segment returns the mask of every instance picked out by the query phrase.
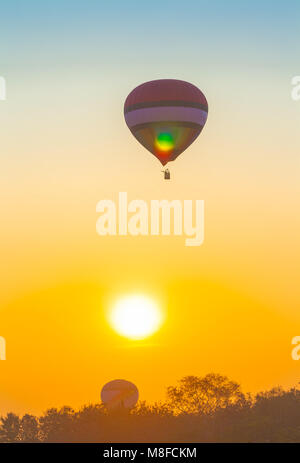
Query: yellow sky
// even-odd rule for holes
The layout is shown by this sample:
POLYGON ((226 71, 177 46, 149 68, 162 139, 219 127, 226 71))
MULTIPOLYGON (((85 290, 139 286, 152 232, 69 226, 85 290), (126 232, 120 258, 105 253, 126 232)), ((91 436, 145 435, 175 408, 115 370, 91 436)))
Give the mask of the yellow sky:
MULTIPOLYGON (((128 379, 137 385, 142 399, 151 400, 163 399, 166 387, 187 374, 202 375, 211 371, 223 373, 240 382, 244 390, 258 390, 279 384, 290 385, 297 383, 300 365, 291 359, 291 338, 299 334, 299 269, 300 233, 299 202, 299 106, 290 100, 288 81, 270 81, 268 76, 260 76, 262 105, 259 113, 253 97, 257 90, 250 88, 245 95, 245 81, 236 79, 225 92, 217 84, 217 76, 205 77, 202 85, 210 104, 208 123, 198 141, 171 166, 172 182, 163 182, 159 163, 139 146, 125 126, 122 113, 123 99, 138 82, 121 83, 108 113, 99 112, 99 98, 88 96, 66 77, 62 84, 52 87, 44 75, 36 77, 35 85, 25 82, 12 98, 0 106, 3 134, 1 149, 5 154, 4 167, 1 171, 1 289, 0 334, 7 340, 7 360, 0 363, 0 411, 39 412, 47 407, 68 404, 74 407, 99 400, 101 387, 106 381, 116 378, 128 379), (205 199, 205 242, 200 248, 184 247, 184 237, 101 237, 96 234, 96 203, 102 199, 117 199, 118 191, 127 191, 129 199, 205 199), (140 292, 155 299, 166 313, 166 320, 162 328, 148 340, 135 342, 119 337, 107 323, 106 312, 115 298, 140 292), (283 122, 278 116, 278 106, 286 116, 283 122)), ((113 96, 112 89, 102 101, 104 107, 113 96)))

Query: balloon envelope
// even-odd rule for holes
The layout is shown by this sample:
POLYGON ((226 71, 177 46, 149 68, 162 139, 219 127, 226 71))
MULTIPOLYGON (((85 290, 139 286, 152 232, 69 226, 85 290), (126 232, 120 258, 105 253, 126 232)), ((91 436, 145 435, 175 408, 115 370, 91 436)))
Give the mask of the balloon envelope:
POLYGON ((162 79, 144 83, 134 89, 128 96, 124 105, 124 114, 127 125, 134 136, 143 146, 159 159, 162 165, 174 160, 196 139, 201 132, 207 119, 208 109, 207 101, 204 95, 197 87, 190 83, 184 81, 172 79, 162 79))
POLYGON ((120 407, 131 408, 135 405, 138 400, 139 395, 137 387, 132 383, 128 381, 119 379, 106 383, 102 389, 101 394, 101 400, 107 407, 111 409, 120 407))

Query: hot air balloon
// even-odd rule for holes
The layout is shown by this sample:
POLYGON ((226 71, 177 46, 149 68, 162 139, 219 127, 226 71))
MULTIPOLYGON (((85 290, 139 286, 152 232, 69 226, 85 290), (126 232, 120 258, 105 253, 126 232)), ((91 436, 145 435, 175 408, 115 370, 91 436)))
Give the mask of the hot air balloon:
MULTIPOLYGON (((208 113, 208 105, 204 94, 194 85, 184 81, 172 79, 162 79, 144 83, 135 88, 127 97, 124 106, 124 114, 126 123, 135 138, 165 166, 169 162, 175 160, 200 134, 206 122, 208 113)), ((165 169, 165 178, 170 178, 169 169, 165 169)))
POLYGON ((101 399, 102 401, 108 409, 119 409, 117 408, 129 409, 134 407, 138 400, 139 395, 137 387, 132 383, 126 380, 121 379, 117 379, 109 382, 104 385, 101 391, 101 399))

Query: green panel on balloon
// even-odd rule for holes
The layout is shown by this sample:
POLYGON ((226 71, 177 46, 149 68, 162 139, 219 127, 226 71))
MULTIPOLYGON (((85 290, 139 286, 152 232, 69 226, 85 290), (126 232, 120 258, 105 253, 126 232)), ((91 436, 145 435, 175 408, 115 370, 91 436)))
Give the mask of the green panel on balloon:
POLYGON ((158 158, 161 162, 164 165, 173 160, 185 150, 186 146, 191 144, 197 137, 202 129, 198 128, 178 125, 174 124, 166 126, 164 123, 148 123, 147 126, 143 125, 143 127, 136 127, 133 131, 136 138, 144 147, 158 158))

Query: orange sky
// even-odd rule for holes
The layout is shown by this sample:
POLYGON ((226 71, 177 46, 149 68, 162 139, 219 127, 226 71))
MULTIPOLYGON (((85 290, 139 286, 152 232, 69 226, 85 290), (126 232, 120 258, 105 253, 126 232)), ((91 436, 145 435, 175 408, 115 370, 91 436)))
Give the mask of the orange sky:
MULTIPOLYGON (((0 411, 39 412, 51 406, 70 405, 74 407, 99 400, 101 387, 106 381, 116 378, 128 379, 138 386, 141 398, 151 401, 165 398, 165 388, 185 375, 203 375, 211 371, 225 374, 241 383, 244 391, 255 391, 280 384, 287 386, 298 383, 300 364, 291 358, 291 339, 299 334, 300 216, 299 147, 300 104, 291 99, 290 77, 299 73, 298 53, 293 54, 287 34, 286 53, 276 45, 276 38, 265 37, 265 22, 258 32, 261 46, 249 44, 249 35, 234 27, 218 36, 209 26, 214 24, 214 14, 193 36, 192 47, 181 48, 202 52, 200 62, 185 52, 181 66, 176 53, 170 52, 169 43, 161 39, 159 63, 153 45, 145 30, 143 52, 133 56, 135 37, 125 36, 125 42, 104 40, 99 25, 78 44, 74 30, 69 42, 61 36, 66 30, 57 29, 57 35, 66 48, 45 38, 41 30, 31 29, 33 35, 24 34, 24 52, 7 53, 6 68, 0 71, 7 78, 7 101, 0 103, 1 149, 4 159, 0 174, 1 227, 0 256, 0 335, 7 340, 7 360, 0 362, 0 411), (169 77, 187 80, 200 87, 207 97, 210 109, 207 124, 198 140, 170 166, 172 178, 169 183, 163 180, 158 161, 138 145, 126 126, 123 117, 123 104, 127 95, 136 85, 148 80, 169 77), (96 234, 96 205, 100 199, 117 199, 119 191, 127 191, 129 199, 203 199, 205 203, 205 241, 201 247, 184 247, 184 237, 101 237, 96 234), (165 323, 155 335, 144 341, 132 341, 119 337, 107 323, 106 314, 113 300, 131 293, 141 293, 154 298, 166 313, 165 323), (89 56, 86 40, 99 47, 89 56), (200 46, 204 39, 211 48, 206 52, 200 46), (279 51, 284 59, 282 66, 277 66, 279 51), (231 54, 222 57, 226 48, 231 54)), ((181 36, 167 35, 178 45, 181 36)))
MULTIPOLYGON (((203 170, 197 176, 185 168, 183 158, 172 169, 174 180, 166 185, 161 178, 158 165, 152 169, 152 159, 145 156, 153 173, 144 177, 144 185, 133 186, 134 171, 126 187, 124 179, 113 180, 116 189, 128 191, 130 198, 151 198, 150 190, 157 191, 153 198, 205 198, 205 243, 199 248, 184 247, 184 237, 99 237, 95 231, 97 201, 105 197, 116 198, 116 193, 99 182, 107 176, 100 171, 96 175, 91 165, 89 177, 85 172, 71 172, 54 185, 48 177, 46 185, 39 180, 39 194, 35 197, 32 191, 23 190, 22 200, 12 193, 4 211, 9 219, 4 222, 3 232, 7 239, 2 244, 2 284, 1 333, 7 340, 7 360, 0 363, 2 410, 31 411, 38 412, 50 406, 69 404, 75 407, 87 402, 99 400, 100 387, 108 380, 121 377, 135 382, 139 386, 141 398, 149 400, 163 399, 166 387, 187 374, 201 375, 211 371, 223 373, 240 382, 245 390, 257 390, 279 384, 292 385, 298 381, 298 363, 291 359, 291 338, 298 334, 299 310, 299 259, 299 218, 295 215, 297 197, 292 183, 287 184, 282 197, 278 199, 277 186, 256 177, 255 190, 246 172, 232 183, 219 173, 208 174, 211 153, 204 142, 203 170), (119 337, 107 323, 106 314, 114 299, 136 292, 153 297, 166 312, 166 322, 157 334, 145 341, 132 341, 119 337)), ((185 157, 189 164, 202 146, 200 140, 185 157)))

